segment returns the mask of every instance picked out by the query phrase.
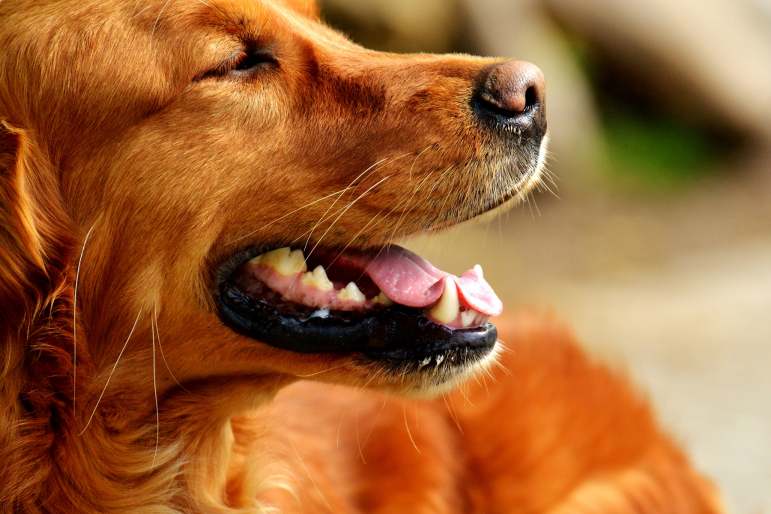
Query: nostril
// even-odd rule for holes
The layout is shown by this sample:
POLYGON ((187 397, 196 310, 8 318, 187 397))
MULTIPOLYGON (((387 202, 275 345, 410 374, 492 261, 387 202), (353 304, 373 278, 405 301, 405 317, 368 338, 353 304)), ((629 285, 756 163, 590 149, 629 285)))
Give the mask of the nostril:
POLYGON ((523 111, 527 111, 534 108, 537 104, 538 100, 538 96, 535 88, 529 87, 525 93, 525 106, 523 111))

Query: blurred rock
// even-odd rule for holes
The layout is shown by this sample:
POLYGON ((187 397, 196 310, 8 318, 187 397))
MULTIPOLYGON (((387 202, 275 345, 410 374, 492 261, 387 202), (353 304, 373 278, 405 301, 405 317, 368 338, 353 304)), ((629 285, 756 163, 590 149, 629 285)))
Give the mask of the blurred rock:
POLYGON ((726 124, 728 128, 767 142, 771 140, 771 4, 768 0, 605 0, 538 0, 565 27, 590 41, 649 91, 650 97, 677 114, 704 124, 726 124))
POLYGON ((453 0, 320 0, 324 15, 332 24, 344 30, 356 41, 368 47, 380 50, 400 52, 425 52, 444 53, 452 50, 459 35, 461 25, 461 17, 458 4, 453 0))

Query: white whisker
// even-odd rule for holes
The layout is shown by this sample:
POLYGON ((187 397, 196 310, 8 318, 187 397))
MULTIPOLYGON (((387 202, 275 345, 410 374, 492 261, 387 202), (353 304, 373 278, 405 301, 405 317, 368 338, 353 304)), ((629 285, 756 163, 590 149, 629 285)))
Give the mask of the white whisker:
POLYGON ((165 4, 162 7, 157 16, 152 29, 150 41, 152 42, 153 37, 159 21, 163 12, 168 5, 171 1, 172 0, 167 0, 165 4))
MULTIPOLYGON (((328 220, 338 215, 346 209, 346 206, 342 206, 337 209, 327 216, 326 213, 322 216, 321 222, 328 220)), ((292 241, 293 244, 296 243, 307 236, 310 237, 310 235, 315 228, 315 225, 313 228, 309 229, 295 237, 292 241)), ((303 246, 303 252, 307 251, 307 247, 303 246)), ((306 244, 308 243, 309 239, 306 239, 306 244)))
POLYGON ((217 12, 222 15, 225 16, 224 13, 214 6, 208 3, 203 0, 197 0, 201 3, 209 7, 217 12))
POLYGON ((308 203, 278 218, 247 234, 222 245, 223 247, 228 246, 249 237, 254 234, 291 215, 297 212, 329 198, 335 195, 340 195, 350 188, 346 188, 341 190, 331 193, 314 201, 308 203))
MULTIPOLYGON (((410 151, 392 159, 386 158, 380 160, 366 169, 350 182, 346 190, 354 190, 360 186, 358 185, 354 186, 355 183, 366 180, 374 171, 379 164, 389 160, 393 162, 410 155, 410 151)), ((337 202, 342 197, 342 193, 333 203, 315 224, 308 234, 303 250, 305 252, 315 230, 320 224, 334 216, 339 210, 327 217, 327 215, 337 202)), ((304 233, 296 239, 298 239, 306 234, 304 233)), ((348 209, 345 207, 344 211, 348 209)))
POLYGON ((78 435, 79 436, 83 434, 89 426, 97 410, 103 396, 105 392, 121 358, 132 336, 140 318, 141 317, 142 309, 140 309, 139 313, 126 341, 123 346, 107 380, 107 381, 97 401, 97 403, 85 427, 78 435))
MULTIPOLYGON (((325 212, 319 219, 311 230, 303 248, 303 251, 307 250, 307 247, 314 231, 325 219, 330 210, 335 206, 338 200, 342 197, 342 192, 328 208, 325 212)), ((349 189, 351 189, 353 185, 367 173, 374 170, 379 164, 387 160, 387 158, 385 158, 373 164, 366 169, 350 182, 349 185, 342 191, 344 192, 349 189)))
POLYGON ((319 375, 330 371, 344 367, 348 365, 348 362, 343 364, 314 373, 305 375, 295 375, 296 377, 301 378, 307 378, 319 375))
POLYGON ((483 239, 482 246, 481 244, 481 249, 484 250, 486 245, 486 240, 489 232, 489 228, 492 221, 493 220, 489 219, 488 220, 486 224, 485 233, 483 239))
POLYGON ((508 348, 504 342, 500 339, 497 339, 497 343, 501 350, 501 351, 509 353, 513 355, 516 353, 512 350, 513 349, 508 348))
MULTIPOLYGON (((289 436, 289 431, 285 428, 284 433, 287 440, 294 451, 300 463, 304 469, 309 479, 325 504, 329 508, 330 512, 334 512, 331 506, 326 499, 321 490, 316 483, 308 468, 299 453, 292 440, 289 436)), ((281 424, 286 428, 286 426, 277 410, 276 415, 281 424)))
POLYGON ((429 145, 416 156, 411 166, 409 173, 409 179, 411 182, 412 178, 412 172, 417 161, 421 155, 431 147, 431 145, 429 145))
POLYGON ((355 389, 352 389, 346 407, 341 416, 340 422, 338 428, 336 440, 336 448, 339 448, 339 443, 341 430, 345 414, 348 412, 353 394, 355 393, 355 389))
POLYGON ((459 430, 462 435, 463 431, 460 424, 459 420, 456 415, 450 407, 450 405, 447 400, 447 396, 444 392, 442 395, 444 401, 452 420, 454 421, 459 430))
MULTIPOLYGON (((392 208, 387 215, 383 216, 378 222, 374 224, 372 228, 376 227, 378 225, 382 222, 388 219, 391 214, 403 204, 409 201, 409 199, 405 197, 392 208)), ((367 273, 371 264, 376 261, 379 256, 386 247, 385 245, 380 247, 375 257, 367 266, 363 271, 359 278, 360 279, 367 273)), ((393 231, 392 235, 389 239, 393 240, 393 231)))
POLYGON ((154 308, 154 312, 155 332, 157 336, 159 350, 160 350, 164 363, 170 375, 177 385, 182 389, 193 396, 202 397, 191 392, 187 389, 177 380, 175 376, 171 370, 165 357, 160 338, 160 335, 157 317, 157 308, 154 308))
POLYGON ((135 14, 130 20, 131 21, 133 21, 135 19, 145 11, 151 7, 149 6, 146 7, 135 14))
POLYGON ((463 386, 462 384, 457 387, 457 389, 463 397, 467 404, 468 404, 473 407, 473 404, 468 396, 468 391, 465 391, 463 386))
POLYGON ((380 410, 376 416, 371 427, 369 432, 363 443, 359 446, 359 455, 364 462, 363 450, 373 432, 377 422, 379 418, 383 411, 389 397, 386 396, 380 410))
POLYGON ((356 239, 382 212, 381 210, 367 222, 364 227, 357 232, 350 240, 348 244, 339 252, 329 265, 330 268, 345 251, 356 239))
POLYGON ((404 402, 402 402, 403 406, 403 410, 405 425, 408 435, 414 447, 418 453, 421 453, 411 434, 411 432, 408 425, 406 412, 406 408, 404 402))
MULTIPOLYGON (((355 420, 356 436, 357 444, 359 451, 359 455, 361 458, 363 463, 366 464, 366 461, 363 455, 362 451, 363 447, 360 441, 359 426, 359 410, 361 395, 357 396, 356 409, 356 416, 355 420)), ((360 387, 359 392, 364 391, 369 385, 377 376, 376 374, 372 374, 372 376, 360 387)))
POLYGON ((379 181, 375 184, 369 188, 346 207, 346 208, 334 221, 326 230, 324 233, 308 254, 308 257, 310 257, 326 235, 332 228, 336 223, 356 202, 362 198, 376 187, 391 177, 391 175, 389 175, 379 181))
POLYGON ((77 299, 80 273, 82 261, 88 240, 91 234, 99 220, 98 219, 92 226, 86 235, 78 262, 76 273, 76 277, 74 289, 73 306, 73 413, 75 410, 76 405, 77 377, 77 340, 76 336, 77 318, 77 299))
POLYGON ((464 433, 463 432, 460 426, 459 418, 456 407, 454 404, 454 400, 453 399, 450 395, 449 400, 453 410, 458 427, 461 432, 462 435, 464 433))
MULTIPOLYGON (((415 189, 407 202, 409 207, 409 205, 425 182, 432 176, 434 172, 432 171, 425 177, 415 189)), ((392 239, 395 234, 396 230, 400 227, 405 215, 409 212, 413 212, 416 208, 414 206, 408 210, 404 210, 401 214, 397 222, 393 231, 390 239, 392 239)))
POLYGON ((154 455, 151 467, 151 473, 154 468, 157 456, 159 445, 159 424, 160 424, 158 399, 156 375, 156 361, 155 338, 155 328, 151 319, 152 350, 153 372, 153 381, 156 415, 156 443, 154 455))

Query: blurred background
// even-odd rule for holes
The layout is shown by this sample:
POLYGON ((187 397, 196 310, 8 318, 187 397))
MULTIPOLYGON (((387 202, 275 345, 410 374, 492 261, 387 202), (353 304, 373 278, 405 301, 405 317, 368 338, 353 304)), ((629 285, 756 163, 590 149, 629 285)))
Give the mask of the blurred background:
POLYGON ((471 224, 438 236, 410 241, 409 245, 444 270, 459 273, 479 262, 509 311, 527 306, 551 310, 570 323, 589 352, 630 375, 653 402, 664 425, 689 452, 698 467, 719 482, 731 511, 740 514, 771 513, 771 184, 771 0, 392 0, 321 0, 325 19, 367 47, 398 52, 462 52, 527 60, 543 68, 547 78, 547 110, 551 135, 550 168, 558 180, 526 203, 489 222, 471 224))

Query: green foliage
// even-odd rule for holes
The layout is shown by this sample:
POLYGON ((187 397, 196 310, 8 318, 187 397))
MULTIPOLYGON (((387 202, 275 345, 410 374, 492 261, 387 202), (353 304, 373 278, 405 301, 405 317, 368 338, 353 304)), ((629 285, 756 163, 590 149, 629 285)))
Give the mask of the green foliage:
POLYGON ((606 169, 611 180, 621 185, 635 188, 676 189, 711 173, 722 152, 719 144, 701 130, 677 121, 658 116, 645 116, 631 109, 606 109, 602 113, 602 118, 605 146, 606 169))
POLYGON ((567 33, 577 61, 586 74, 593 89, 602 127, 604 147, 603 164, 608 178, 613 184, 637 190, 657 191, 678 190, 712 174, 721 160, 725 158, 737 144, 736 138, 727 133, 713 130, 719 123, 709 123, 704 120, 688 119, 663 103, 653 82, 631 63, 618 61, 583 38, 567 33))

